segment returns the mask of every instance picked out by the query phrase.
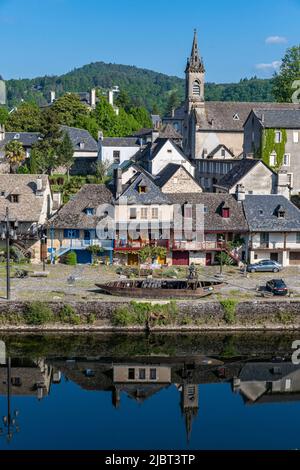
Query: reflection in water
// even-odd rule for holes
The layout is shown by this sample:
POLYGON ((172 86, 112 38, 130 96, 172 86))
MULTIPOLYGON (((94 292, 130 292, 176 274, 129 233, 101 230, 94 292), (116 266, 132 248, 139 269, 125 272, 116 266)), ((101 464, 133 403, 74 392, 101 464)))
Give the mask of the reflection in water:
MULTIPOLYGON (((10 357, 10 346, 8 341, 5 356, 0 365, 0 396, 6 400, 6 411, 0 408, 0 412, 3 423, 0 429, 10 442, 14 434, 20 431, 18 421, 18 410, 12 406, 15 399, 26 410, 26 398, 33 397, 39 401, 50 400, 52 387, 56 385, 55 401, 59 402, 60 393, 64 393, 68 383, 76 384, 84 394, 79 395, 74 392, 74 397, 68 396, 78 410, 83 404, 83 400, 88 400, 92 391, 103 392, 110 395, 112 420, 114 417, 113 410, 122 410, 122 407, 128 408, 128 401, 133 401, 143 407, 147 403, 153 403, 152 407, 165 406, 165 402, 151 401, 154 397, 164 396, 177 389, 178 398, 177 403, 185 425, 187 447, 193 437, 193 423, 198 420, 198 414, 205 414, 201 402, 201 388, 199 404, 199 385, 209 385, 221 390, 220 386, 225 384, 230 385, 231 394, 238 394, 246 405, 274 403, 295 402, 300 401, 300 367, 292 364, 287 354, 277 357, 269 353, 253 358, 253 354, 242 356, 235 354, 231 357, 227 350, 226 357, 200 354, 196 350, 169 356, 161 353, 157 355, 124 357, 98 356, 90 357, 88 349, 85 356, 54 357, 53 355, 35 358, 27 354, 20 358, 20 348, 17 357, 10 357)), ((30 429, 30 422, 23 422, 21 435, 30 429)), ((54 439, 51 444, 52 448, 56 448, 58 444, 54 439)), ((44 425, 47 429, 47 420, 51 418, 49 414, 44 425)), ((140 406, 133 411, 139 414, 140 406)), ((88 445, 82 442, 82 449, 88 445)), ((224 426, 231 426, 228 421, 224 426)), ((179 447, 184 448, 182 441, 179 447)), ((231 442, 231 448, 236 447, 231 442)), ((4 399, 0 404, 3 407, 4 399)))

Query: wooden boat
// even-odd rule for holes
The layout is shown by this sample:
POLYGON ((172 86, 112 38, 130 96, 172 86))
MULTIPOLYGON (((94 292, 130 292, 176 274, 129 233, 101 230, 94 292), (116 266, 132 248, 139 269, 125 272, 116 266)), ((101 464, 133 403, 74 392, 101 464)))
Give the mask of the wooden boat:
POLYGON ((157 279, 135 280, 128 280, 130 279, 111 282, 104 284, 96 284, 96 286, 104 292, 112 295, 145 298, 200 298, 208 296, 212 294, 224 284, 222 282, 191 280, 171 280, 157 279))

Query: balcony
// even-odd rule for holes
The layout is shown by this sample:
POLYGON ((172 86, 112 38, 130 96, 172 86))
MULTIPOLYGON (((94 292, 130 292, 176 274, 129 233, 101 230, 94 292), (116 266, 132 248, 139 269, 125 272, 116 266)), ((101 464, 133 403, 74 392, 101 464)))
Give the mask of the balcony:
POLYGON ((168 249, 169 247, 169 241, 167 240, 120 240, 116 239, 114 243, 114 249, 116 250, 123 251, 136 250, 140 250, 145 247, 147 246, 156 247, 160 247, 168 249))
POLYGON ((173 250, 184 251, 226 251, 228 248, 226 243, 224 242, 213 242, 208 241, 204 242, 190 241, 173 241, 172 246, 173 250))

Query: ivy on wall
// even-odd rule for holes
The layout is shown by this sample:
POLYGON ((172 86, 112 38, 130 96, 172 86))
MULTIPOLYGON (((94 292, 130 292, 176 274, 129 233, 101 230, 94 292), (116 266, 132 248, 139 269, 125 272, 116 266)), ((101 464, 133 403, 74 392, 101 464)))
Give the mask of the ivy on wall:
POLYGON ((275 129, 264 129, 262 137, 262 149, 261 156, 262 160, 266 165, 270 166, 270 155, 275 151, 277 156, 276 163, 272 168, 277 171, 280 169, 283 164, 284 160, 285 149, 287 141, 287 134, 286 129, 280 129, 280 131, 282 136, 280 144, 275 142, 275 133, 276 133, 275 129))

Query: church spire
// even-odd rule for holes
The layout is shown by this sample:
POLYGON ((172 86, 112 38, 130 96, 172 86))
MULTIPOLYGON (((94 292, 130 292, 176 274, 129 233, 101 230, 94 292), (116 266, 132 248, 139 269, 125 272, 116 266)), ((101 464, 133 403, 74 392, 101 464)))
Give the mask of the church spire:
POLYGON ((199 53, 198 42, 197 30, 195 28, 194 33, 194 35, 192 48, 191 55, 187 62, 187 65, 186 72, 201 72, 201 73, 205 72, 204 65, 199 53))

